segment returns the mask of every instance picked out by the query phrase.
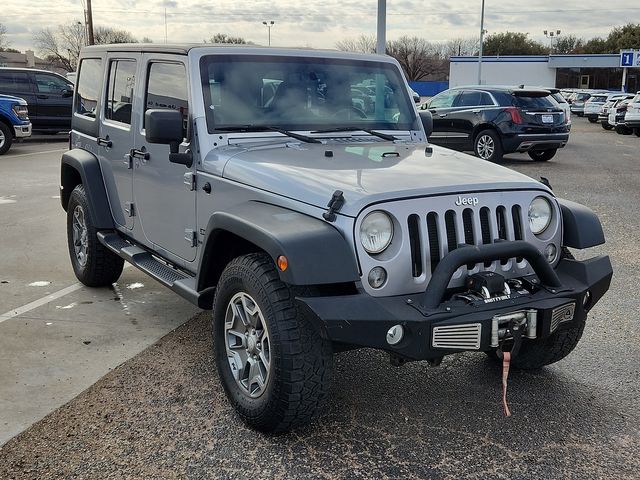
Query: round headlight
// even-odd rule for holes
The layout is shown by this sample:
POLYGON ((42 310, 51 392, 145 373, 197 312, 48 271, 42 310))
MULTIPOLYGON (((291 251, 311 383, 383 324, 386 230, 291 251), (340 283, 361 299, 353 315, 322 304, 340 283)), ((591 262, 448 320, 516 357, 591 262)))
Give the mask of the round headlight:
POLYGON ((531 203, 528 210, 529 225, 532 232, 537 235, 542 233, 546 230, 550 223, 552 218, 552 207, 549 201, 543 197, 536 197, 531 203))
POLYGON ((363 247, 368 253, 373 254, 380 253, 386 249, 391 242, 393 235, 393 223, 389 215, 381 211, 374 211, 365 216, 360 226, 360 230, 359 234, 361 243, 363 247))

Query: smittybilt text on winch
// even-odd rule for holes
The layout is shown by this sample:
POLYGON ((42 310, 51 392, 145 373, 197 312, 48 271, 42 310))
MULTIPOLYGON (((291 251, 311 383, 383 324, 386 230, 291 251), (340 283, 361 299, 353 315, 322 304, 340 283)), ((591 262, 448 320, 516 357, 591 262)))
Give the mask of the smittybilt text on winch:
POLYGON ((512 349, 514 366, 537 369, 569 355, 581 337, 587 314, 608 288, 613 271, 606 255, 578 262, 568 248, 585 249, 605 242, 600 222, 590 209, 555 197, 549 187, 501 166, 426 143, 432 126, 429 111, 418 114, 397 61, 385 56, 250 47, 119 45, 86 48, 82 52, 75 92, 71 149, 62 156, 61 201, 66 211, 71 262, 78 279, 88 286, 104 286, 118 280, 124 259, 200 307, 212 310, 214 353, 223 387, 242 419, 262 431, 283 431, 312 420, 329 392, 334 352, 362 347, 385 349, 395 363, 425 359, 436 365, 448 353, 479 350, 494 356, 512 349))

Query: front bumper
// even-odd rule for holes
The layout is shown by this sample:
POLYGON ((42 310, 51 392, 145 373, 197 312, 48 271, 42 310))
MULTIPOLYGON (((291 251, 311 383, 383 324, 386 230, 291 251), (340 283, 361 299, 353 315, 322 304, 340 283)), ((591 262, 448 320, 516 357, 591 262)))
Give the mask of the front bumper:
POLYGON ((544 150, 564 147, 567 143, 569 139, 569 132, 564 132, 561 133, 527 134, 517 134, 512 137, 503 139, 503 145, 505 153, 514 152, 526 152, 530 150, 544 150))
MULTIPOLYGON (((469 304, 456 300, 439 300, 440 291, 430 297, 439 287, 431 288, 431 283, 424 294, 377 298, 364 294, 323 297, 296 297, 300 310, 321 324, 328 337, 335 343, 348 348, 370 347, 387 351, 399 357, 411 360, 435 359, 451 353, 463 351, 488 351, 495 347, 495 342, 491 339, 494 317, 524 311, 533 312, 537 318, 534 330, 537 339, 546 338, 558 329, 562 329, 584 320, 588 312, 609 288, 613 270, 608 256, 600 256, 584 261, 563 259, 554 271, 556 280, 536 268, 537 275, 527 281, 541 286, 537 290, 528 295, 477 304, 469 304), (471 345, 464 348, 457 346, 443 347, 435 337, 448 330, 463 336, 469 334, 469 328, 476 332, 471 345), (404 333, 401 341, 395 345, 387 343, 387 333, 394 325, 402 325, 404 333), (556 313, 573 304, 573 317, 559 321, 556 313), (560 284, 552 287, 542 285, 555 282, 560 284)), ((435 274, 432 280, 445 285, 448 280, 435 280, 435 274)))
POLYGON ((14 125, 14 130, 16 139, 17 138, 26 138, 31 136, 32 134, 32 125, 33 124, 29 123, 28 124, 16 125, 14 125))

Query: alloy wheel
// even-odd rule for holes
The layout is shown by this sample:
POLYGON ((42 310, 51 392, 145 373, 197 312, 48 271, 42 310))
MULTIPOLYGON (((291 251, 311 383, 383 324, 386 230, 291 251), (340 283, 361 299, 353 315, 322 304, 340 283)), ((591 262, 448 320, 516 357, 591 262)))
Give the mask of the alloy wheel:
POLYGON ((485 160, 491 158, 495 151, 495 145, 494 141, 492 137, 488 135, 483 135, 478 139, 476 148, 479 157, 485 160))
POLYGON ((232 297, 228 304, 225 316, 225 343, 228 361, 233 376, 240 389, 251 398, 261 397, 267 386, 271 369, 271 346, 267 324, 259 307, 253 298, 245 292, 239 292, 232 297))
POLYGON ((88 240, 88 231, 86 225, 85 214, 81 205, 76 205, 73 214, 72 228, 73 232, 73 244, 76 258, 80 266, 84 267, 87 262, 88 240))

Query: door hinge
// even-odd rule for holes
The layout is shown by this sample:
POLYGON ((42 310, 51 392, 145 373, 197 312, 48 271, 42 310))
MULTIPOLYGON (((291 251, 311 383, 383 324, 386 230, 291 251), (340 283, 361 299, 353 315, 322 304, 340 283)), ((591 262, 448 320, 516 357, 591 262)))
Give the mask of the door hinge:
POLYGON ((188 186, 190 191, 194 191, 196 188, 196 176, 194 173, 190 172, 189 173, 185 173, 183 179, 183 183, 188 186))
POLYGON ((128 217, 132 217, 135 216, 135 207, 133 202, 125 202, 125 207, 124 211, 127 213, 128 217))
POLYGON ((197 231, 196 231, 192 229, 185 229, 185 239, 189 244, 192 248, 197 246, 197 231))
POLYGON ((124 163, 127 167, 127 169, 132 169, 133 167, 133 159, 131 155, 129 154, 125 154, 124 157, 124 163))

